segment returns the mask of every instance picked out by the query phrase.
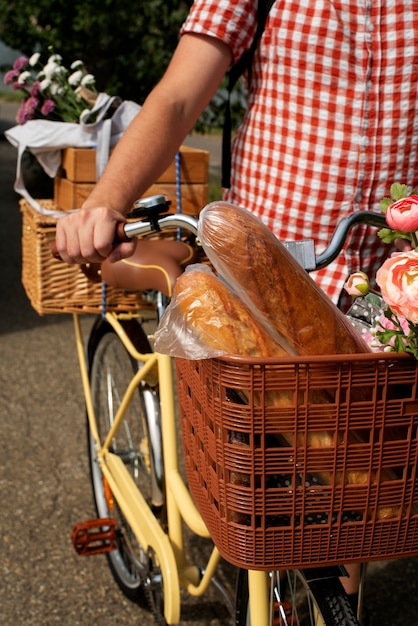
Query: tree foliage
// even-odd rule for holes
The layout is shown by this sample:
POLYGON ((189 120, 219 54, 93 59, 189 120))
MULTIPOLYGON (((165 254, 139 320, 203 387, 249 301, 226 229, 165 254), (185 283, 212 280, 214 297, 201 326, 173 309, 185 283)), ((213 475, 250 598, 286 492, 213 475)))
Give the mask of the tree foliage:
POLYGON ((167 66, 178 40, 179 29, 186 16, 192 0, 91 0, 0 0, 0 37, 5 44, 29 56, 36 50, 46 55, 48 47, 52 45, 55 52, 63 56, 63 63, 68 65, 76 59, 82 59, 88 69, 96 78, 96 83, 99 90, 141 103, 161 77, 167 66))

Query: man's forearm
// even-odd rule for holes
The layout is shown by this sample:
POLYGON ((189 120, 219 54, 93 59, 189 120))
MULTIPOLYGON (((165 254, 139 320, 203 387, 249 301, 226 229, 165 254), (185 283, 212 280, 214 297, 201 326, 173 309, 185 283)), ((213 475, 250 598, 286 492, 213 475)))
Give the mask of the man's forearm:
POLYGON ((224 43, 205 37, 184 36, 181 41, 170 65, 163 79, 151 93, 138 114, 116 147, 102 177, 83 206, 88 208, 106 206, 126 214, 131 208, 133 201, 142 196, 171 163, 180 145, 215 92, 221 79, 231 60, 231 52, 224 43))
POLYGON ((141 196, 149 188, 172 161, 189 128, 182 124, 179 116, 169 104, 165 106, 155 101, 159 98, 150 97, 114 150, 108 165, 101 179, 84 205, 88 207, 99 206, 107 206, 123 213, 128 212, 134 200, 141 196))

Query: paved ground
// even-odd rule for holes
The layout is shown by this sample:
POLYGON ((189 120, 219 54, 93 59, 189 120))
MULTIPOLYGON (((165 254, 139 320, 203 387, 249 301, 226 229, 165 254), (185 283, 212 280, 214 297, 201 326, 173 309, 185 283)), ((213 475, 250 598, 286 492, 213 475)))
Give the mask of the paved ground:
MULTIPOLYGON (((20 249, 21 224, 17 198, 12 189, 15 170, 15 150, 5 141, 0 139, 0 266, 1 270, 0 293, 0 435, 2 446, 0 463, 0 626, 120 626, 153 623, 148 614, 125 600, 112 581, 104 557, 84 558, 76 556, 70 544, 71 527, 78 521, 94 515, 91 498, 86 459, 84 411, 76 360, 73 347, 71 319, 66 316, 49 316, 41 318, 31 309, 20 283, 21 258, 20 249)), ((366 593, 372 626, 418 626, 418 559, 411 558, 390 563, 380 563, 371 567, 366 593)), ((228 621, 215 593, 207 603, 195 602, 185 608, 182 620, 184 626, 225 626, 228 621)), ((14 122, 11 107, 0 103, 0 131, 14 122)), ((209 138, 214 164, 219 160, 218 140, 209 138)))
MULTIPOLYGON (((150 615, 126 600, 113 582, 104 556, 89 558, 78 557, 73 551, 70 540, 71 529, 76 522, 94 516, 86 457, 84 408, 73 340, 71 317, 66 315, 39 316, 32 309, 20 284, 21 261, 21 224, 17 197, 13 191, 17 152, 3 138, 3 128, 12 125, 14 107, 1 103, 0 108, 0 213, 1 217, 0 236, 0 355, 0 438, 3 444, 0 459, 0 626, 106 626, 134 624, 153 624, 150 615)), ((206 603, 194 601, 184 610, 182 623, 189 626, 227 624, 226 613, 214 591, 206 603)), ((84 323, 87 328, 92 320, 87 316, 84 323)))

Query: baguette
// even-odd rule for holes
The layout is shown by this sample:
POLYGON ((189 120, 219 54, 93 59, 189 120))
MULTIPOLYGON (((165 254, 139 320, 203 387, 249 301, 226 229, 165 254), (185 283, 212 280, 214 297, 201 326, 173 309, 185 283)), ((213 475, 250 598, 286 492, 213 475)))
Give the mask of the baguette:
POLYGON ((268 228, 256 217, 246 210, 224 202, 213 202, 205 207, 199 217, 199 238, 206 253, 214 268, 229 283, 258 319, 260 315, 267 329, 285 348, 289 354, 310 355, 365 352, 371 351, 346 318, 268 228))

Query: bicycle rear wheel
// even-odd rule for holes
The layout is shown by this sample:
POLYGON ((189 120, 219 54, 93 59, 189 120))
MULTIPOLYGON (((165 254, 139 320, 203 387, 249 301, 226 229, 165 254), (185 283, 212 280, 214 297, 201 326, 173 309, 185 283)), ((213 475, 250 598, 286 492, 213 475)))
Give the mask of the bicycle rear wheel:
MULTIPOLYGON (((160 422, 160 409, 158 389, 142 382, 132 399, 122 422, 111 443, 110 451, 120 456, 142 494, 162 524, 165 520, 164 496, 162 490, 163 473, 160 422)), ((143 604, 144 599, 157 617, 161 611, 162 602, 161 591, 161 576, 152 554, 143 551, 113 496, 97 462, 97 446, 88 427, 88 441, 93 494, 98 516, 117 518, 117 549, 106 554, 114 578, 121 590, 130 600, 143 604)), ((109 430, 128 384, 139 365, 129 354, 116 333, 108 323, 98 318, 91 334, 88 348, 91 389, 99 436, 101 441, 109 430)), ((122 324, 137 349, 143 353, 152 351, 142 328, 134 319, 122 324)))
MULTIPOLYGON (((272 626, 356 626, 360 625, 352 610, 346 594, 333 568, 329 570, 324 569, 312 570, 292 570, 285 572, 273 572, 269 574, 270 587, 269 591, 270 611, 270 622, 272 626)), ((255 626, 251 624, 248 585, 248 570, 240 570, 237 579, 236 602, 236 626, 255 626)))

